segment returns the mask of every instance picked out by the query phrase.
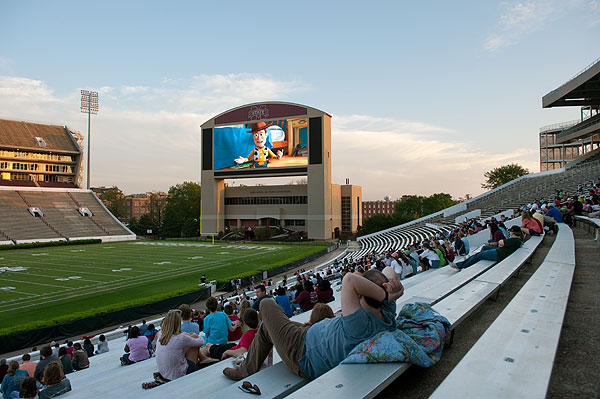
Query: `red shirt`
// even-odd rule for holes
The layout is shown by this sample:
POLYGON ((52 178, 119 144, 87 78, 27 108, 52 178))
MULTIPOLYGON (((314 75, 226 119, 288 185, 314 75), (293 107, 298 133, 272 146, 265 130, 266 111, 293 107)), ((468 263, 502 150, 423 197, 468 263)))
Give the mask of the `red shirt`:
MULTIPOLYGON (((239 339, 242 335, 242 330, 241 325, 234 331, 229 331, 228 334, 228 341, 235 341, 239 339)), ((241 320, 235 315, 229 315, 228 318, 233 322, 241 320)))
POLYGON ((257 329, 248 329, 243 335, 240 340, 238 344, 230 349, 230 350, 234 350, 238 349, 242 347, 246 348, 248 350, 257 332, 257 329))

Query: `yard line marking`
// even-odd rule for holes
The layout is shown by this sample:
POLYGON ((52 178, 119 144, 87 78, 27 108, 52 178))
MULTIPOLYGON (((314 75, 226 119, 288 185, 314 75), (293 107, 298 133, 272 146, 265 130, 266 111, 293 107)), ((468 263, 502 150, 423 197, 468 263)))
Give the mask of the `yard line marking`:
POLYGON ((4 278, 1 280, 6 281, 17 282, 27 284, 31 284, 47 286, 62 288, 66 288, 64 286, 53 284, 40 283, 28 281, 24 281, 11 279, 6 279, 4 278))

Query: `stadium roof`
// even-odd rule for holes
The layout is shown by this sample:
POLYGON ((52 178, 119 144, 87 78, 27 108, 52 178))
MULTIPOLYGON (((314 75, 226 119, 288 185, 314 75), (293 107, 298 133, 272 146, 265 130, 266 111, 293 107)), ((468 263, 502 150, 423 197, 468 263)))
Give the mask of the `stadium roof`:
POLYGON ((67 128, 59 125, 51 125, 20 121, 0 119, 0 148, 8 148, 41 152, 81 153, 80 149, 77 145, 67 128))
POLYGON ((600 58, 599 58, 581 72, 571 79, 556 89, 542 97, 542 108, 548 108, 562 106, 595 106, 600 105, 600 58))

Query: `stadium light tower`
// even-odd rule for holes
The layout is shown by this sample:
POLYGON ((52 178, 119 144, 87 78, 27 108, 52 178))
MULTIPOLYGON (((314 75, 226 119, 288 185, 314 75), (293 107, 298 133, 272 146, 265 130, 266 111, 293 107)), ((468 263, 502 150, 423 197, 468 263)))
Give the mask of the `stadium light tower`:
POLYGON ((90 130, 91 118, 91 114, 98 114, 98 92, 96 92, 85 90, 81 90, 81 113, 88 113, 88 131, 87 154, 87 189, 90 189, 90 130))

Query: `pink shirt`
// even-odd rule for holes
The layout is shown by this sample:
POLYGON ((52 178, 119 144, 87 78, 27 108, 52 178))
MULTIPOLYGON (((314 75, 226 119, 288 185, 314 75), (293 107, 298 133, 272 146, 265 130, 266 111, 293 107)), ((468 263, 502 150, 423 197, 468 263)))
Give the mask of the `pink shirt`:
POLYGON ((204 341, 201 337, 197 338, 193 338, 183 333, 172 336, 171 337, 167 345, 163 346, 160 342, 160 333, 158 337, 156 349, 156 359, 158 371, 164 377, 170 380, 176 379, 185 375, 188 367, 185 355, 187 348, 192 347, 199 347, 203 345, 204 341))
POLYGON ((27 361, 23 361, 19 368, 21 370, 26 370, 28 373, 30 377, 33 377, 34 376, 34 372, 37 365, 37 362, 27 361))
POLYGON ((126 345, 128 346, 130 352, 129 359, 131 361, 136 362, 148 359, 150 356, 148 349, 148 345, 149 341, 145 336, 140 336, 136 338, 131 338, 126 341, 126 345))
POLYGON ((541 230, 540 225, 535 219, 531 218, 529 219, 523 219, 522 224, 522 226, 541 234, 541 230))

